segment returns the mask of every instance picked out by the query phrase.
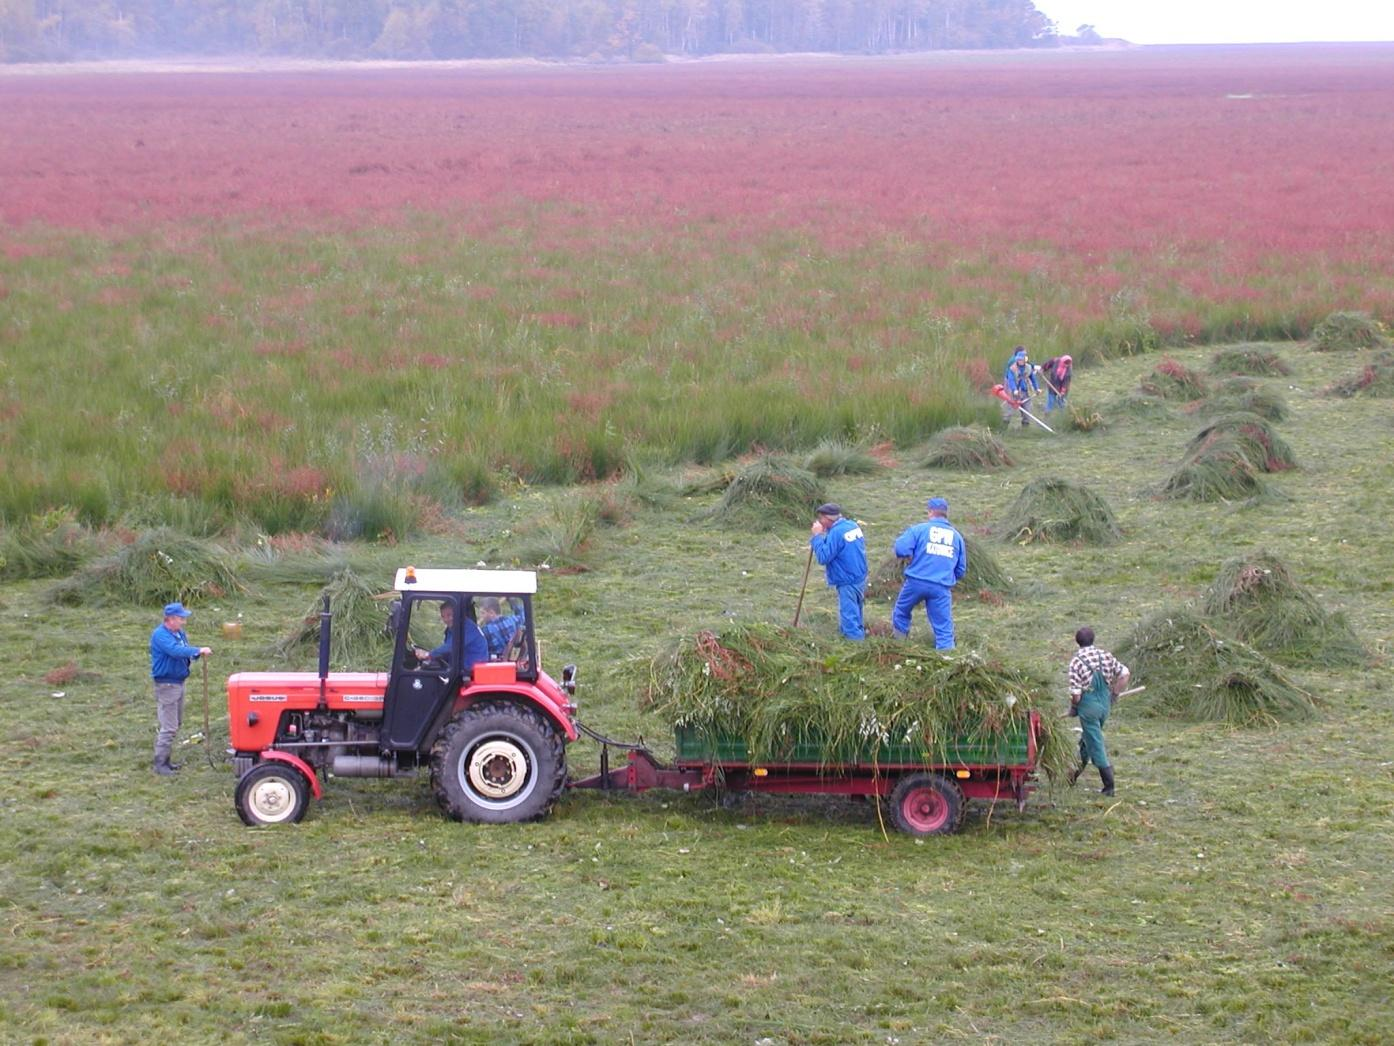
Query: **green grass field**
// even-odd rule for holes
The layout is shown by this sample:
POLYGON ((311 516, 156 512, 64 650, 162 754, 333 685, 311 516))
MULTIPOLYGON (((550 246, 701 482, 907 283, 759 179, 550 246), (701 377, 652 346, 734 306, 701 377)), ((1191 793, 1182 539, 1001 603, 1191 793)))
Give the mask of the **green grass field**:
MULTIPOLYGON (((1144 700, 1122 706, 1108 728, 1120 793, 1104 801, 1091 774, 1075 790, 1043 790, 1027 810, 974 808, 961 835, 925 841, 883 832, 874 803, 761 797, 725 810, 708 795, 566 796, 543 823, 487 828, 445 822, 422 781, 333 781, 302 825, 279 830, 244 829, 233 810, 231 768, 210 769, 198 744, 179 748, 187 769, 171 782, 149 773, 153 712, 145 647, 157 608, 53 606, 47 580, 0 587, 0 696, 10 740, 0 802, 0 1040, 20 1042, 755 1042, 792 1043, 989 1041, 1388 1042, 1394 1023, 1394 890, 1387 870, 1394 847, 1394 722, 1390 714, 1394 476, 1387 402, 1319 398, 1315 390, 1355 368, 1357 356, 1277 344, 1293 375, 1261 380, 1287 397, 1293 416, 1278 426, 1301 467, 1269 478, 1279 496, 1252 507, 1154 500, 1200 420, 1128 417, 1108 406, 1155 366, 1155 356, 1105 363, 1077 375, 1076 404, 1101 411, 1108 427, 1088 434, 1010 433, 1016 467, 983 474, 920 470, 915 450, 880 475, 829 480, 830 492, 861 520, 878 556, 934 493, 950 498, 954 522, 983 539, 1028 479, 1047 474, 1087 483, 1112 503, 1125 537, 1107 548, 993 545, 1023 592, 1000 605, 964 600, 956 610, 964 646, 986 641, 1062 678, 1075 627, 1090 622, 1109 646, 1150 610, 1194 599, 1231 555, 1270 548, 1331 608, 1344 610, 1375 657, 1367 667, 1293 673, 1322 703, 1315 722, 1238 731, 1148 717, 1144 700), (43 677, 73 661, 63 684, 43 677)), ((735 621, 790 619, 805 558, 806 527, 755 534, 697 518, 718 496, 704 494, 594 532, 584 573, 542 577, 537 603, 544 664, 580 663, 582 720, 614 736, 644 735, 671 752, 663 724, 639 711, 626 668, 673 633, 735 621)), ((528 529, 584 496, 570 489, 509 486, 495 503, 463 512, 449 536, 350 550, 357 568, 385 588, 394 566, 501 563, 528 529)), ((226 735, 220 692, 227 672, 274 666, 265 652, 314 598, 315 586, 256 584, 245 594, 200 605, 189 626, 194 641, 210 643, 214 749, 226 735), (223 641, 217 625, 241 615, 243 639, 223 641)), ((807 627, 832 635, 835 600, 810 585, 807 627)), ((182 738, 203 728, 198 676, 182 738)), ((598 750, 581 743, 570 752, 574 772, 594 768, 598 750)), ((1210 350, 1189 349, 1175 358, 1202 369, 1210 350)))

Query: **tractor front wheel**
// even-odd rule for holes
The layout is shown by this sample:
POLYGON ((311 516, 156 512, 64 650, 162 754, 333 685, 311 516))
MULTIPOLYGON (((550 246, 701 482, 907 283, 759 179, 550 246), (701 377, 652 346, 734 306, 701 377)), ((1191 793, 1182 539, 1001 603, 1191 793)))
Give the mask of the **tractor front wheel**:
POLYGON ((548 718, 535 709, 507 702, 487 701, 465 708, 452 720, 432 749, 431 775, 433 791, 443 811, 454 820, 482 823, 509 823, 537 819, 545 814, 561 791, 565 781, 565 742, 548 718))
POLYGON ((242 821, 249 826, 294 823, 301 821, 308 807, 310 789, 303 773, 287 763, 272 760, 257 764, 239 779, 235 792, 235 804, 242 821))
POLYGON ((917 836, 951 834, 961 828, 966 806, 962 791, 956 782, 936 774, 920 773, 904 777, 897 784, 890 797, 891 812, 895 824, 901 831, 917 836))

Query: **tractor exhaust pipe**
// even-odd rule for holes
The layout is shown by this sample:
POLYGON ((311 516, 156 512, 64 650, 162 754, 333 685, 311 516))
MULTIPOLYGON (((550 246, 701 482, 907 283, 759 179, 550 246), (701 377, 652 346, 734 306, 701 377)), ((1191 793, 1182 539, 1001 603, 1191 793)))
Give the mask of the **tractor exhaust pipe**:
POLYGON ((332 615, 330 609, 330 597, 326 594, 323 598, 322 609, 320 613, 319 656, 318 664, 319 676, 319 693, 318 710, 322 711, 327 710, 327 677, 329 670, 331 630, 332 615))
POLYGON ((386 759, 376 756, 343 754, 334 756, 330 764, 330 773, 336 777, 384 778, 397 776, 398 767, 395 760, 386 759))

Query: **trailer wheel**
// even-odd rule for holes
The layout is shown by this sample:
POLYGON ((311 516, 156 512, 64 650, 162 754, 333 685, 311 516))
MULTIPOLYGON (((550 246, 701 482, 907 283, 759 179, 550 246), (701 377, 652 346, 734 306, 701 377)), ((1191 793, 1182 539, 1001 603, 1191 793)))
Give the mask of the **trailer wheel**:
POLYGON ((890 797, 891 812, 895 825, 902 831, 915 836, 923 836, 954 833, 961 827, 966 806, 961 789, 956 782, 936 774, 920 773, 904 777, 897 783, 890 797))
POLYGON ((295 823, 302 820, 308 807, 309 786, 302 772, 288 764, 276 760, 259 763, 241 776, 235 791, 235 804, 242 821, 249 826, 295 823))
POLYGON ((432 749, 431 776, 433 791, 443 811, 454 820, 481 823, 512 823, 543 817, 565 786, 565 743, 551 722, 536 710, 515 703, 487 701, 463 709, 446 728, 432 749))

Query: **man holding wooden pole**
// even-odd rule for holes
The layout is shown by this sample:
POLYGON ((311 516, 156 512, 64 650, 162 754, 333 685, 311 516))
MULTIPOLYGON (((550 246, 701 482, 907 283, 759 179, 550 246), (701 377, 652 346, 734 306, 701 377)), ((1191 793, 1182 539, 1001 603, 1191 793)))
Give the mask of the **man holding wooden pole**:
POLYGON ((837 590, 839 599, 839 627, 843 636, 856 640, 864 639, 864 597, 868 571, 864 534, 855 520, 844 518, 841 507, 833 502, 818 506, 811 530, 810 545, 811 554, 825 569, 827 584, 837 590))

